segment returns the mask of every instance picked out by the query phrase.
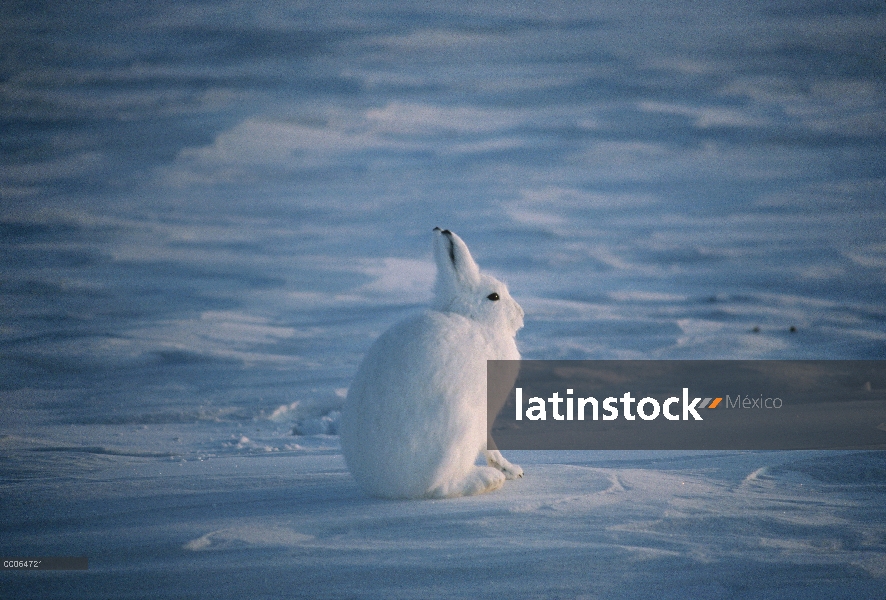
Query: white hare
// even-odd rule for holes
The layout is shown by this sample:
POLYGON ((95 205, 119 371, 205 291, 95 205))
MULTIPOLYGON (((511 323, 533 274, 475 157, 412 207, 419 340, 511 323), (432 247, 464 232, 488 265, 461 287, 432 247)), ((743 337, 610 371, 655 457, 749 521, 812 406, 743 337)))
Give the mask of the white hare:
POLYGON ((499 489, 506 479, 522 478, 523 470, 507 461, 498 450, 487 450, 486 360, 518 360, 520 356, 515 341, 516 332, 523 326, 523 310, 510 296, 504 284, 480 272, 464 242, 452 232, 435 228, 434 251, 437 267, 435 298, 431 308, 392 327, 380 336, 367 353, 348 392, 340 423, 341 445, 347 465, 360 486, 370 495, 389 498, 437 498, 467 496, 499 489), (484 451, 488 466, 475 466, 480 451, 484 451))

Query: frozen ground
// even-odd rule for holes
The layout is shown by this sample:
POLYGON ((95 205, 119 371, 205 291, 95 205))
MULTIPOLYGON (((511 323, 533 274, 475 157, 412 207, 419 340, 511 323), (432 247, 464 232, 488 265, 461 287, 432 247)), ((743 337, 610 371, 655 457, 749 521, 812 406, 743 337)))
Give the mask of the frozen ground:
POLYGON ((518 342, 526 359, 884 359, 886 353, 886 5, 875 1, 683 2, 433 2, 411 7, 399 2, 87 2, 10 2, 0 10, 0 554, 88 555, 89 572, 0 572, 3 597, 426 597, 430 596, 732 598, 883 598, 886 587, 886 459, 881 452, 611 453, 511 453, 528 475, 491 496, 439 502, 382 502, 362 497, 342 465, 335 426, 344 395, 363 353, 381 331, 428 300, 432 278, 430 230, 438 224, 462 235, 482 267, 506 281, 527 314, 518 342))
POLYGON ((694 598, 882 598, 886 568, 886 507, 883 502, 886 470, 878 453, 796 452, 701 453, 511 452, 527 471, 527 477, 491 495, 446 501, 380 501, 361 496, 335 448, 243 454, 226 453, 203 459, 129 454, 96 448, 73 452, 50 446, 34 446, 41 451, 11 455, 14 463, 25 456, 4 484, 4 536, 26 555, 89 555, 88 572, 3 573, 4 588, 17 598, 121 597, 310 598, 364 597, 385 598, 472 597, 493 592, 507 597, 694 598))

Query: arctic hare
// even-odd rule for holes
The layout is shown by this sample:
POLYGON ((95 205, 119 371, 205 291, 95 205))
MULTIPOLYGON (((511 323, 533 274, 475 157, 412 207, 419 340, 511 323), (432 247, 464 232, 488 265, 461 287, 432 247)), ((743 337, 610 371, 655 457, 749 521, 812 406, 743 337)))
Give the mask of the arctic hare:
POLYGON ((479 494, 500 488, 506 479, 522 478, 523 470, 504 459, 498 450, 487 450, 486 360, 518 360, 520 356, 515 341, 516 332, 523 326, 523 310, 510 296, 504 284, 480 272, 464 242, 451 231, 434 228, 434 250, 437 274, 433 307, 392 327, 380 336, 367 353, 348 392, 341 419, 340 438, 346 464, 361 487, 370 495, 389 498, 444 498, 479 494), (488 466, 475 466, 475 460, 483 450, 488 466))

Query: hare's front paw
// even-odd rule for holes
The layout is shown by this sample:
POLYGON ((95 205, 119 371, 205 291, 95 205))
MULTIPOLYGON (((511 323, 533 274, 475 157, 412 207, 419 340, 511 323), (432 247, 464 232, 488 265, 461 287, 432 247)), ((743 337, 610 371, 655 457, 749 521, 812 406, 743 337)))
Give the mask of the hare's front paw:
POLYGON ((506 479, 511 480, 522 478, 524 474, 522 468, 506 460, 498 450, 494 450, 490 451, 486 451, 486 460, 488 465, 497 469, 503 473, 506 477, 506 479))
POLYGON ((503 467, 498 467, 505 475, 507 480, 512 480, 522 478, 524 475, 522 468, 517 465, 511 464, 513 463, 508 463, 508 465, 503 467))
POLYGON ((450 498, 475 495, 493 491, 501 488, 507 477, 499 470, 489 467, 482 467, 476 466, 465 477, 444 483, 428 491, 427 498, 450 498))

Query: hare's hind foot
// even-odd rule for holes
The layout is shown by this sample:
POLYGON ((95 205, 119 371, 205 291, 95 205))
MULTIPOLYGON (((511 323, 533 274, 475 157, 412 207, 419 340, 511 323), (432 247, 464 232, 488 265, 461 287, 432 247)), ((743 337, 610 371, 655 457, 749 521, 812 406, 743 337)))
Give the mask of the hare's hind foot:
POLYGON ((524 474, 522 468, 509 462, 498 450, 486 450, 485 455, 487 464, 503 473, 508 480, 512 480, 522 478, 524 474))
POLYGON ((434 498, 450 498, 477 495, 493 491, 502 487, 506 479, 505 475, 500 471, 490 467, 474 467, 463 479, 445 483, 431 490, 427 496, 434 498))

